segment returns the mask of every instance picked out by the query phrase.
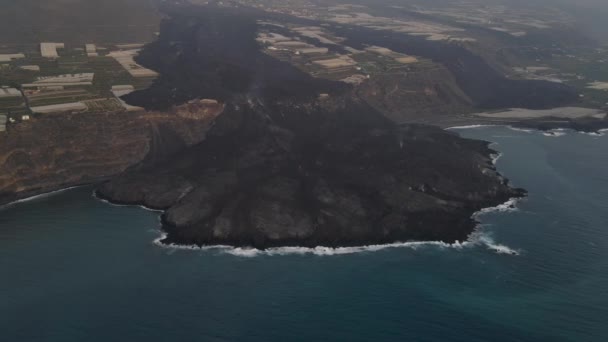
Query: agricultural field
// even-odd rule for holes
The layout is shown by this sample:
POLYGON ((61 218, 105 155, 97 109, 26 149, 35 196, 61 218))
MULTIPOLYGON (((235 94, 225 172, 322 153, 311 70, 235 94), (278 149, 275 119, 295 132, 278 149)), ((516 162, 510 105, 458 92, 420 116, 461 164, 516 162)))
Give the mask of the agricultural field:
POLYGON ((117 99, 113 98, 107 99, 98 99, 83 101, 89 109, 89 111, 96 112, 115 111, 119 111, 123 109, 122 105, 117 99))
POLYGON ((568 84, 573 86, 580 90, 582 103, 586 106, 598 108, 608 108, 608 89, 602 89, 602 87, 593 87, 604 82, 608 82, 608 51, 604 49, 578 49, 575 54, 567 53, 560 55, 555 55, 546 63, 551 67, 559 71, 559 75, 563 76, 563 81, 568 84))
POLYGON ((64 90, 50 91, 26 91, 26 96, 28 99, 28 103, 30 107, 35 107, 77 102, 97 98, 96 95, 82 88, 77 88, 69 89, 70 88, 64 90))
POLYGON ((502 55, 511 57, 508 61, 509 65, 513 66, 513 77, 517 78, 545 80, 564 83, 576 88, 580 95, 580 104, 585 107, 598 108, 608 108, 608 88, 601 86, 608 81, 608 48, 577 47, 577 48, 551 47, 547 48, 535 48, 519 49, 515 51, 501 51, 502 55))
POLYGON ((0 98, 0 114, 7 115, 12 118, 17 118, 24 114, 28 114, 29 112, 22 97, 13 97, 9 98, 0 98))
MULTIPOLYGON (((23 86, 25 97, 5 99, 0 99, 0 112, 5 113, 29 114, 28 106, 37 108, 42 107, 76 103, 84 103, 89 111, 112 111, 124 109, 121 102, 117 100, 111 90, 112 86, 119 85, 131 85, 135 90, 147 88, 154 81, 154 77, 135 77, 120 64, 115 58, 107 56, 88 56, 83 46, 67 46, 59 51, 59 59, 44 58, 32 46, 21 51, 27 51, 24 58, 16 59, 8 63, 0 64, 0 86, 7 86, 13 88, 19 88, 23 86), (49 86, 44 85, 49 82, 49 86)), ((118 49, 118 46, 109 45, 98 48, 104 54, 118 49)), ((130 44, 127 48, 134 46, 130 44)))

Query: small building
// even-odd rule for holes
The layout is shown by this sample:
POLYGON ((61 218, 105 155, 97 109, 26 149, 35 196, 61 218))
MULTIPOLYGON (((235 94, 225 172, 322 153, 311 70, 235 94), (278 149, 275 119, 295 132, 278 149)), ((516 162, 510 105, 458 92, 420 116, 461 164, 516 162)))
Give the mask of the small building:
POLYGON ((326 54, 330 51, 329 50, 328 48, 320 48, 315 47, 311 48, 306 48, 298 49, 298 52, 301 54, 307 55, 322 54, 326 54))
POLYGON ((395 58, 395 62, 396 61, 403 64, 409 64, 418 62, 418 60, 416 57, 410 56, 406 56, 404 57, 399 57, 395 58))
POLYGON ((97 48, 95 44, 86 44, 85 46, 85 50, 87 54, 88 57, 98 57, 97 48))
POLYGON ((0 98, 19 97, 23 96, 22 95, 20 91, 18 89, 14 88, 5 87, 1 87, 0 90, 0 98))
POLYGON ((0 132, 2 132, 6 131, 7 116, 3 114, 0 114, 0 132))
POLYGON ((203 99, 198 102, 204 105, 217 105, 220 103, 217 100, 213 99, 203 99))
POLYGON ((49 90, 50 87, 80 86, 92 86, 95 73, 81 73, 79 74, 66 74, 53 76, 39 77, 38 76, 38 80, 33 83, 26 84, 22 84, 22 88, 30 88, 45 89, 49 90))
POLYGON ((351 58, 348 56, 344 55, 336 58, 327 59, 323 60, 317 60, 313 61, 313 64, 315 64, 327 69, 333 69, 345 67, 351 67, 356 65, 357 63, 351 58))
POLYGON ((88 108, 86 104, 82 102, 75 102, 73 103, 67 103, 52 105, 33 107, 31 107, 32 112, 37 113, 43 114, 63 112, 86 111, 88 108))
POLYGON ((21 69, 31 71, 39 72, 40 70, 40 66, 36 65, 23 65, 25 66, 20 66, 21 69))
POLYGON ((21 53, 17 53, 19 54, 0 54, 0 63, 9 63, 14 60, 19 59, 25 58, 25 55, 21 53))
POLYGON ((31 115, 22 115, 21 119, 24 121, 29 121, 31 119, 30 116, 31 115))
POLYGON ((63 43, 44 42, 40 44, 40 49, 42 57, 48 58, 52 58, 54 59, 59 58, 59 53, 58 55, 57 49, 61 48, 65 48, 65 47, 64 43, 63 43))
POLYGON ((158 76, 158 73, 152 70, 146 68, 142 66, 135 62, 134 58, 139 54, 139 50, 135 49, 134 50, 118 51, 114 51, 108 54, 108 56, 113 58, 127 71, 134 77, 138 78, 141 77, 148 77, 152 78, 158 76))
POLYGON ((133 85, 113 85, 111 89, 112 92, 120 92, 127 91, 132 92, 135 90, 133 85))

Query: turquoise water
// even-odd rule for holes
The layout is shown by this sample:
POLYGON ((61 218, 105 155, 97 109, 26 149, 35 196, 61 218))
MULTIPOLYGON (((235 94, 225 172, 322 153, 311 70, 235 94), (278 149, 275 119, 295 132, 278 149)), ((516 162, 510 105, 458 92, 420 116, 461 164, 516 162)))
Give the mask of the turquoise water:
POLYGON ((475 242, 462 247, 414 246, 359 253, 324 256, 309 254, 238 256, 219 250, 177 250, 158 247, 151 242, 159 236, 157 213, 133 207, 113 207, 91 197, 92 188, 80 188, 14 205, 0 211, 0 341, 451 341, 608 341, 608 142, 608 136, 597 137, 571 132, 559 138, 492 127, 458 131, 463 135, 497 142, 496 148, 505 154, 498 160, 498 168, 517 185, 529 189, 530 197, 518 204, 519 210, 486 214, 475 242), (494 249, 498 245, 518 251, 519 255, 501 254, 494 249))

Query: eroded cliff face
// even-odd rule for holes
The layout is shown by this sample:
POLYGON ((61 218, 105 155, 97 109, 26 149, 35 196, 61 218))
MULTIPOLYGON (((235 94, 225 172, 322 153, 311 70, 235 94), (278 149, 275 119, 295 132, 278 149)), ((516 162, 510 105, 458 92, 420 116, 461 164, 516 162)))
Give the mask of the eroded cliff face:
POLYGON ((161 73, 152 87, 124 97, 130 104, 167 112, 43 117, 8 135, 9 144, 2 144, 6 155, 0 169, 8 176, 1 179, 0 188, 6 194, 36 192, 112 177, 98 188, 98 195, 117 203, 138 204, 165 210, 163 221, 168 243, 208 245, 223 244, 264 248, 278 246, 345 246, 416 240, 463 241, 475 229, 472 214, 484 207, 495 206, 524 192, 510 187, 493 167, 486 142, 467 140, 435 127, 414 124, 398 125, 383 113, 410 103, 413 108, 428 106, 428 113, 437 111, 443 101, 468 104, 468 98, 454 86, 450 88, 435 83, 445 70, 425 81, 422 76, 370 85, 360 93, 343 83, 317 78, 261 52, 255 40, 256 18, 235 9, 217 8, 210 12, 184 13, 166 22, 158 40, 143 50, 139 62, 161 73), (215 98, 227 104, 223 107, 212 101, 190 100, 194 98, 215 98), (407 90, 424 94, 407 98, 407 90), (429 98, 423 106, 415 101, 429 98))
POLYGON ((255 41, 256 18, 236 9, 212 8, 207 12, 182 14, 166 22, 158 41, 144 49, 140 57, 140 63, 161 72, 158 80, 150 89, 130 94, 126 99, 139 106, 162 109, 176 101, 185 102, 194 96, 219 98, 226 102, 226 109, 217 119, 204 140, 164 160, 130 169, 100 187, 97 194, 116 203, 139 204, 164 210, 163 220, 167 243, 207 245, 217 244, 263 248, 278 246, 341 246, 375 244, 414 240, 463 241, 477 225, 470 216, 479 209, 500 204, 512 197, 523 196, 523 191, 511 188, 493 167, 487 143, 465 139, 436 127, 412 124, 399 125, 384 113, 402 106, 412 106, 402 114, 425 116, 414 110, 427 106, 427 113, 435 112, 444 103, 468 103, 466 95, 438 80, 449 75, 445 69, 425 80, 423 75, 413 75, 410 80, 397 79, 364 85, 360 93, 343 83, 315 78, 295 67, 262 53, 255 41), (406 96, 408 91, 416 91, 416 96, 406 96))
POLYGON ((120 173, 132 166, 142 162, 153 162, 201 141, 214 118, 223 110, 223 106, 218 104, 211 106, 192 102, 188 107, 182 106, 165 113, 155 112, 130 113, 126 112, 98 113, 68 113, 38 116, 29 121, 10 126, 10 130, 0 135, 0 204, 37 194, 77 185, 100 181, 120 173))
POLYGON ((208 245, 216 244, 265 248, 277 246, 348 246, 416 240, 464 241, 476 225, 471 215, 482 208, 502 203, 511 197, 522 196, 523 191, 510 188, 493 167, 487 143, 464 139, 435 127, 419 125, 396 126, 363 102, 346 96, 304 103, 283 102, 264 104, 254 102, 231 104, 217 120, 205 140, 156 165, 128 171, 99 187, 98 195, 118 203, 140 204, 163 210, 164 229, 169 233, 165 243, 208 245))

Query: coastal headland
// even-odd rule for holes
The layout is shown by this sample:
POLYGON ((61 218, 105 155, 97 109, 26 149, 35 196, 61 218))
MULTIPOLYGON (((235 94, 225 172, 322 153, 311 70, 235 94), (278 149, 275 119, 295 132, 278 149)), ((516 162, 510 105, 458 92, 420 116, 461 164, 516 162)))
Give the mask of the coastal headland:
POLYGON ((603 112, 584 109, 561 111, 554 108, 578 105, 579 96, 571 86, 546 80, 512 79, 462 44, 345 23, 325 22, 240 6, 173 4, 166 7, 159 37, 136 52, 129 50, 113 56, 130 56, 128 66, 155 76, 144 87, 112 86, 121 110, 41 114, 20 123, 0 136, 0 204, 78 184, 98 183, 97 196, 114 203, 141 205, 163 211, 162 222, 168 244, 248 246, 262 249, 276 246, 335 247, 414 241, 464 242, 475 228, 474 212, 526 195, 524 190, 512 188, 494 167, 489 142, 464 139, 444 127, 475 124, 500 124, 543 129, 572 128, 593 132, 608 126, 603 112))

